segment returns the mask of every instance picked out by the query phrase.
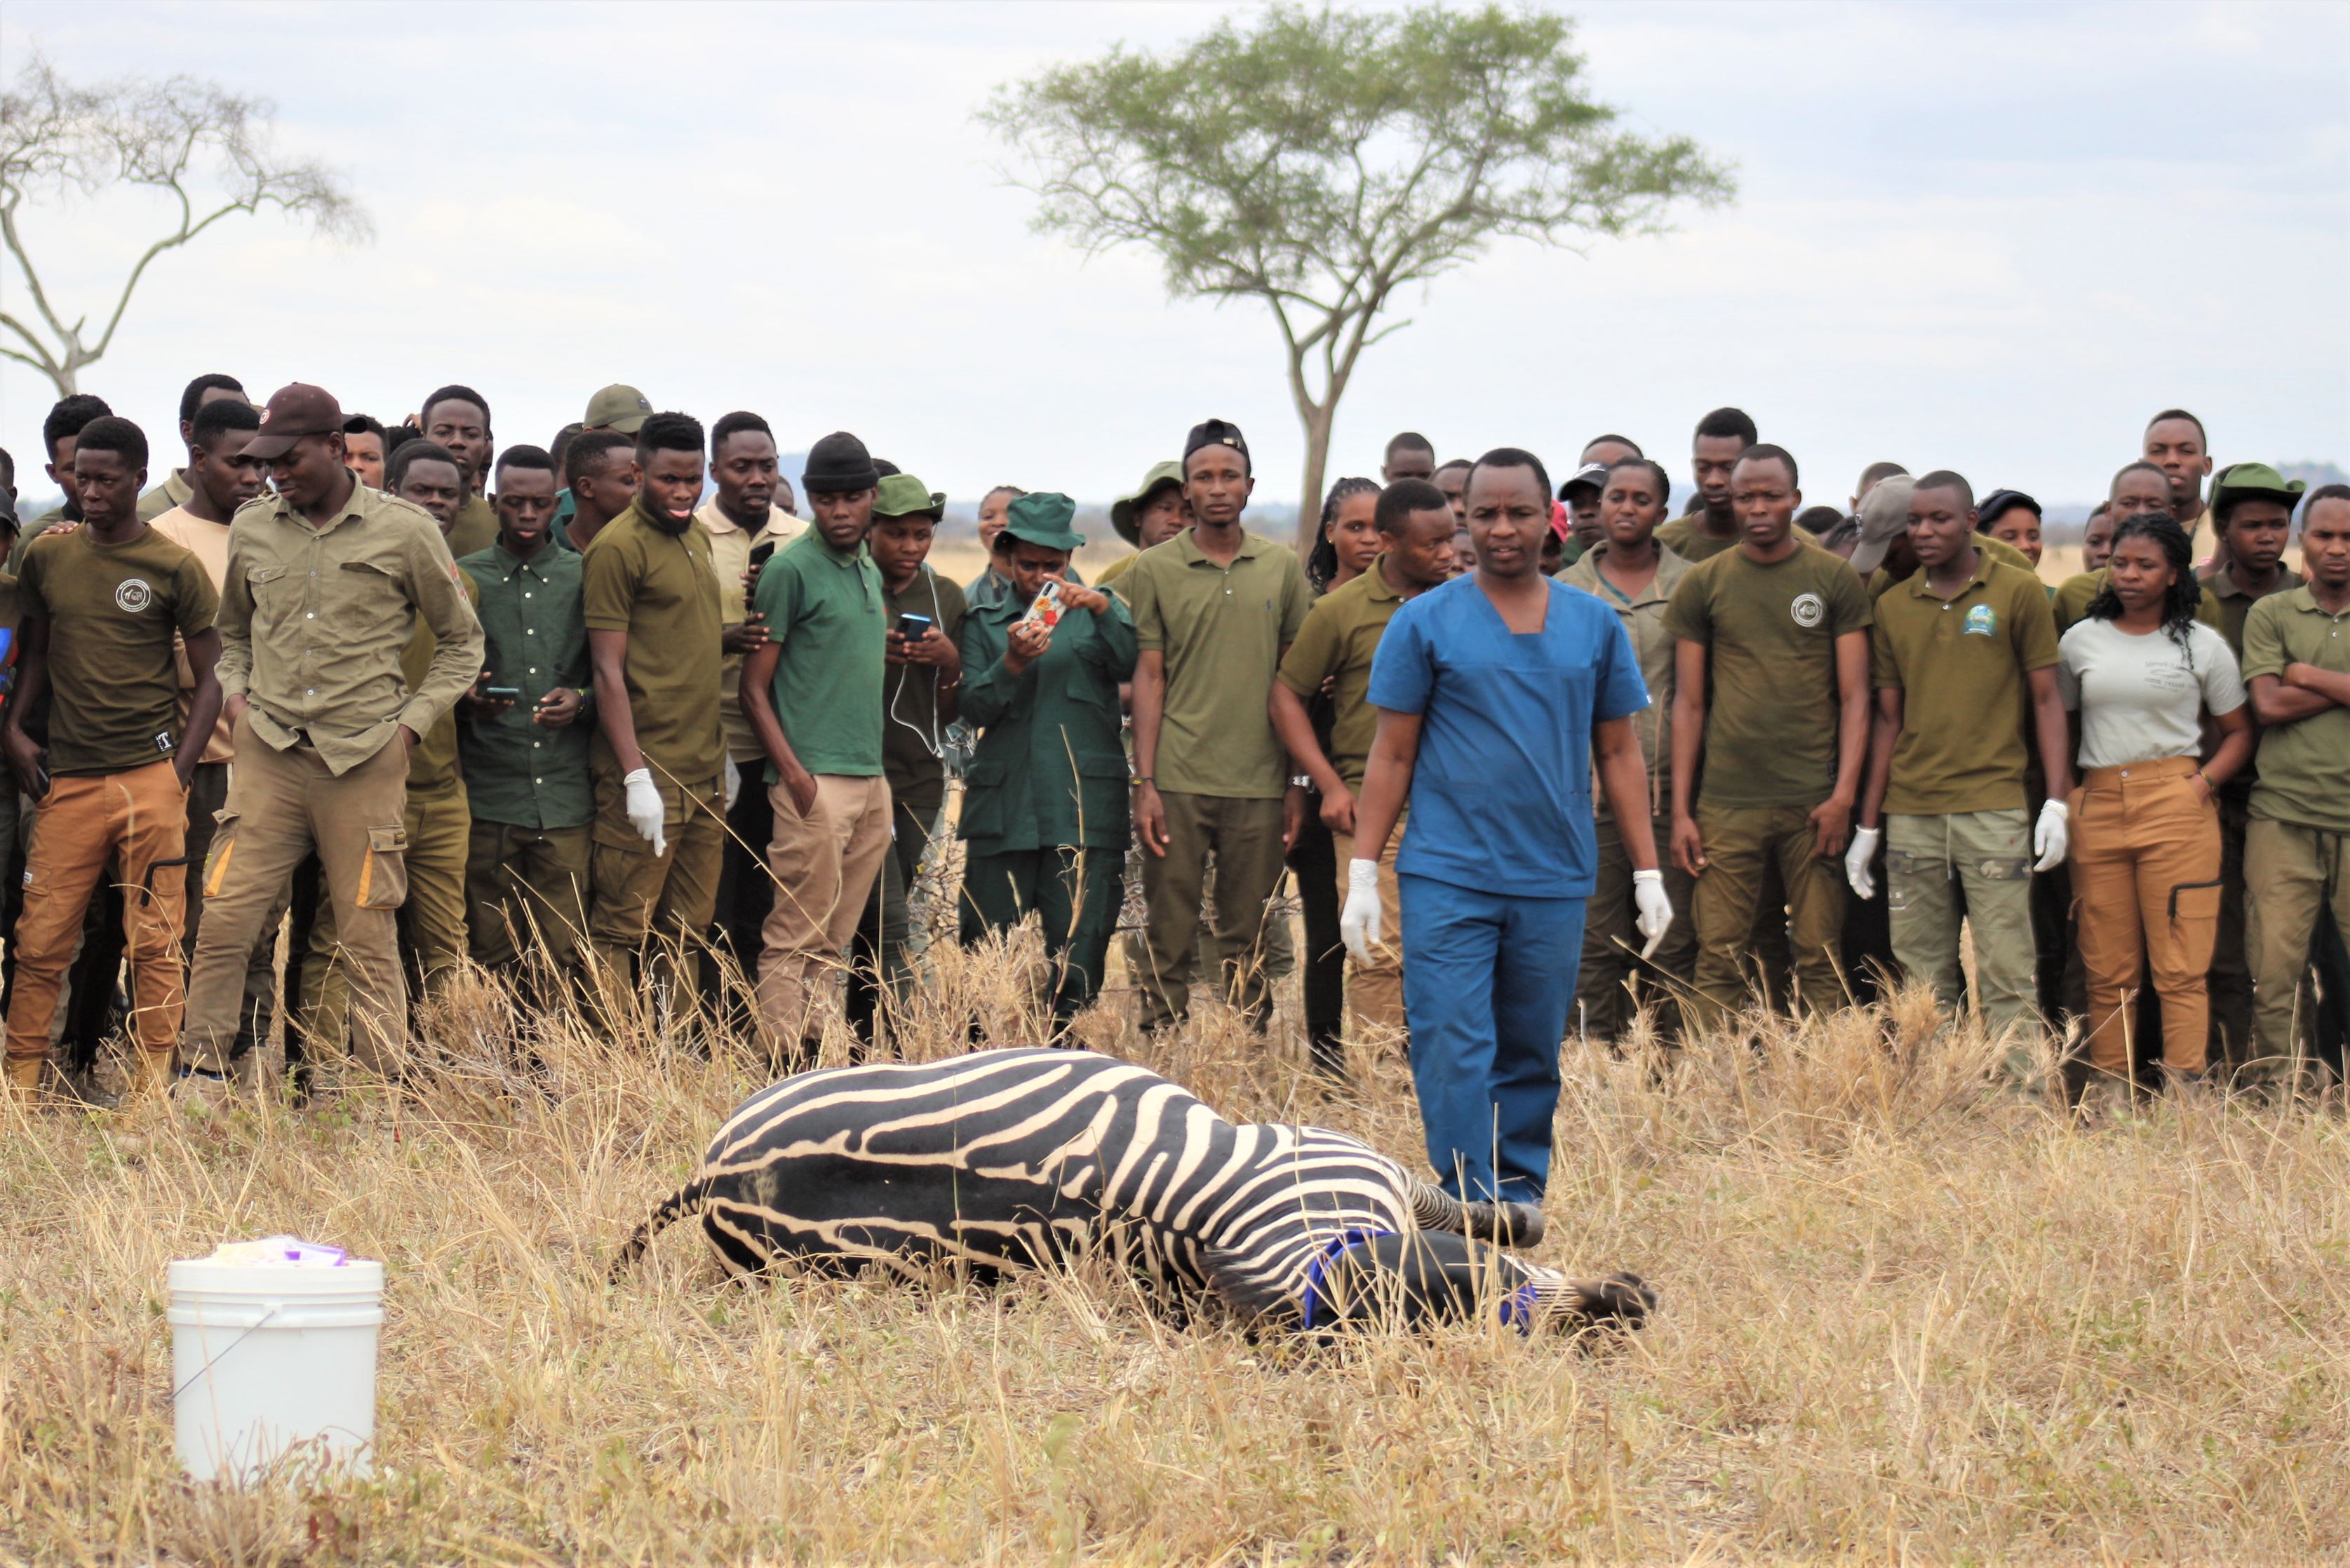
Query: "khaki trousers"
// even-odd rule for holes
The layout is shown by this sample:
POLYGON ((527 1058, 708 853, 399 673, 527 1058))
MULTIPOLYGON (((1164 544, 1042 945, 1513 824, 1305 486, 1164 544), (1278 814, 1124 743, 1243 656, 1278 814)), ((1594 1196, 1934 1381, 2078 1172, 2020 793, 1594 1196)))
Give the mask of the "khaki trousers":
POLYGON ((2199 1073, 2205 1066, 2209 1008, 2206 988, 2221 903, 2220 833, 2218 813, 2193 780, 2198 760, 2187 757, 2091 771, 2072 795, 2070 859, 2089 1001, 2087 1045, 2094 1068, 2120 1077, 2129 1074, 2128 1013, 2142 979, 2140 954, 2143 946, 2161 1007, 2164 1064, 2174 1072, 2199 1073))
MULTIPOLYGON (((1358 1044, 1368 1039, 1374 1028, 1401 1034, 1407 1030, 1402 991, 1403 964, 1401 897, 1395 865, 1406 824, 1399 819, 1379 860, 1377 878, 1382 910, 1382 941, 1375 947, 1373 960, 1367 964, 1347 953, 1346 963, 1346 1002, 1354 1038, 1358 1044)), ((1357 852, 1353 834, 1332 831, 1340 911, 1349 890, 1348 867, 1357 852)))
MULTIPOLYGON (((407 896, 396 917, 405 973, 418 987, 415 994, 429 999, 440 997, 467 949, 464 885, 470 814, 463 784, 429 794, 409 794, 405 808, 407 896)), ((348 1038, 348 992, 338 950, 338 922, 331 907, 317 912, 301 963, 301 1010, 307 1038, 341 1044, 348 1038)))
POLYGON ((608 983, 633 992, 649 947, 656 944, 657 970, 680 1002, 692 992, 699 960, 691 956, 706 939, 715 906, 725 835, 725 806, 722 779, 715 777, 684 787, 661 775, 655 781, 665 803, 664 853, 658 856, 628 820, 623 776, 615 769, 598 768, 594 774, 597 815, 591 829, 588 934, 608 983))
POLYGON ((241 719, 236 728, 237 763, 205 877, 206 913, 191 976, 183 1053, 192 1065, 213 1072, 228 1072, 251 953, 296 866, 315 849, 327 879, 344 970, 354 997, 353 1059, 365 1070, 396 1072, 405 1052, 409 1001, 399 957, 397 912, 406 900, 406 748, 396 737, 374 756, 338 776, 307 746, 278 751, 261 741, 241 719))
POLYGON ((541 953, 558 973, 573 971, 585 939, 590 857, 589 827, 540 828, 476 820, 471 826, 465 871, 468 934, 473 958, 487 968, 504 971, 521 964, 524 953, 541 953))
POLYGON ((169 759, 120 774, 55 778, 41 804, 24 871, 25 902, 15 930, 16 978, 5 1027, 9 1081, 29 1088, 49 1048, 51 1025, 66 970, 75 956, 92 893, 110 861, 120 855, 126 946, 131 974, 131 1007, 127 1028, 140 1053, 131 1078, 133 1088, 157 1088, 170 1078, 184 1004, 181 929, 184 907, 185 794, 169 759))
POLYGON ((1734 807, 1700 804, 1695 812, 1707 863, 1695 881, 1692 900, 1698 953, 1695 970, 1696 1012, 1706 1027, 1717 1026, 1750 1000, 1750 989, 1765 976, 1751 970, 1751 938, 1765 908, 1766 872, 1775 867, 1785 891, 1798 992, 1805 1009, 1823 1014, 1835 1011, 1845 1000, 1838 963, 1846 888, 1841 863, 1814 857, 1815 838, 1805 806, 1734 807))
MULTIPOLYGON (((1638 931, 1632 888, 1634 869, 1612 815, 1596 817, 1596 859, 1595 890, 1587 901, 1575 1002, 1582 1028, 1595 1038, 1612 1042, 1628 1033, 1639 1005, 1657 1006, 1660 1026, 1670 1033, 1680 1023, 1677 986, 1684 991, 1693 979, 1697 954, 1693 880, 1669 860, 1669 817, 1658 817, 1652 824, 1667 894, 1676 914, 1655 954, 1645 962, 1638 956, 1646 940, 1638 931)), ((1772 925, 1784 929, 1774 911, 1772 925)))
POLYGON ((2245 837, 2244 873, 2250 890, 2246 923, 2253 981, 2257 1070, 2272 1074, 2300 1066, 2310 1020, 2296 1017, 2296 997, 2308 994, 2303 981, 2309 971, 2321 911, 2330 908, 2337 929, 2350 931, 2350 837, 2310 827, 2252 818, 2245 837))
POLYGON ((775 884, 774 902, 762 930, 762 957, 756 996, 770 1053, 787 1053, 820 1034, 822 1022, 810 1016, 819 1000, 837 1011, 842 963, 891 843, 891 798, 885 778, 816 774, 817 797, 804 815, 783 783, 767 786, 775 821, 766 862, 775 884))
POLYGON ((1161 791, 1169 841, 1164 856, 1143 850, 1142 878, 1147 914, 1141 1012, 1145 1030, 1163 1030, 1188 1015, 1207 866, 1212 855, 1215 869, 1215 934, 1225 992, 1262 1029, 1272 1009, 1266 965, 1266 908, 1285 869, 1282 839, 1283 800, 1207 796, 1161 791))
POLYGON ((1906 977, 1931 983, 1941 1009, 1954 1014, 1964 1005, 1965 989, 1960 961, 1960 925, 1971 928, 1976 961, 1975 993, 1989 1030, 2030 1037, 2042 1027, 2035 1009, 2036 952, 2032 922, 2031 819, 2022 807, 2003 810, 1930 815, 1889 815, 1886 819, 1886 871, 1893 956, 1906 977))

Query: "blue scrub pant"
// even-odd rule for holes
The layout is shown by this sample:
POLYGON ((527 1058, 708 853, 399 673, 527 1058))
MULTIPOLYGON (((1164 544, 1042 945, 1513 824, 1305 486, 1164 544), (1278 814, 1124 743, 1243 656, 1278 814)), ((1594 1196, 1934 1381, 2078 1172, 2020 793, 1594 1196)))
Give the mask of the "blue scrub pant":
POLYGON ((1586 916, 1585 898, 1517 897, 1486 892, 1417 875, 1399 875, 1405 991, 1411 1064, 1431 1163, 1440 1184, 1462 1200, 1503 1199, 1538 1203, 1545 1190, 1561 1080, 1558 1060, 1577 980, 1586 916))

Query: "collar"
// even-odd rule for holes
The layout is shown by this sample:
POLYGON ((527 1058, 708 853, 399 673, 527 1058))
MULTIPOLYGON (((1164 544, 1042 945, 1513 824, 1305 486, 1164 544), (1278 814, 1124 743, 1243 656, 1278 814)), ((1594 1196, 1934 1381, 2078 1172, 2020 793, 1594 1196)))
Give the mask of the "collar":
POLYGON ((861 539, 854 552, 844 552, 833 546, 817 527, 810 526, 799 537, 806 541, 806 547, 815 550, 837 566, 850 567, 870 559, 868 551, 861 539))
POLYGON ((553 556, 565 551, 551 536, 548 543, 534 556, 526 560, 511 554, 502 543, 494 542, 489 550, 498 564, 501 581, 510 581, 516 576, 525 572, 536 578, 546 578, 546 563, 553 556))
POLYGON ((687 529, 673 533, 656 520, 644 508, 641 495, 632 499, 629 510, 607 524, 605 531, 631 519, 647 531, 664 538, 683 540, 691 531, 691 519, 687 529))
POLYGON ((2317 601, 2313 587, 2304 581, 2299 587, 2282 590, 2273 597, 2282 598, 2287 607, 2297 611, 2314 614, 2330 619, 2338 619, 2350 615, 2350 605, 2339 613, 2328 611, 2317 601))
POLYGON ((353 473, 350 494, 341 511, 324 523, 314 524, 283 495, 272 495, 266 503, 273 516, 319 535, 328 533, 348 522, 364 521, 369 506, 369 497, 411 508, 425 517, 438 533, 438 522, 411 504, 380 492, 373 492, 353 473))
MULTIPOLYGON (((2216 569, 2202 580, 2204 584, 2216 597, 2224 598, 2251 597, 2250 591, 2238 584, 2234 578, 2232 563, 2216 569)), ((2280 563, 2280 585, 2273 592, 2282 593, 2302 585, 2303 580, 2300 574, 2280 563)))
MULTIPOLYGON (((1198 545, 1195 528, 1187 528, 1171 542, 1187 566, 1203 564, 1222 567, 1205 554, 1198 545)), ((1236 561, 1253 558, 1257 552, 1258 541, 1255 535, 1242 528, 1240 546, 1232 560, 1236 561)))
POLYGON ((1375 603, 1401 602, 1405 596, 1388 584, 1384 573, 1384 566, 1387 559, 1386 552, 1381 552, 1363 575, 1369 582, 1365 591, 1367 597, 1375 603))
MULTIPOLYGON (((751 530, 744 529, 723 513, 714 495, 694 513, 694 518, 714 535, 733 534, 752 534, 751 530)), ((773 512, 767 528, 757 531, 761 535, 773 527, 773 512)))
POLYGON ((1991 556, 1978 545, 1976 549, 1977 564, 1973 573, 1966 584, 1946 600, 1933 591, 1929 584, 1928 568, 1921 565, 1907 582, 1909 593, 1914 597, 1949 603, 1963 597, 1974 589, 1984 585, 1993 567, 1998 564, 1991 556))

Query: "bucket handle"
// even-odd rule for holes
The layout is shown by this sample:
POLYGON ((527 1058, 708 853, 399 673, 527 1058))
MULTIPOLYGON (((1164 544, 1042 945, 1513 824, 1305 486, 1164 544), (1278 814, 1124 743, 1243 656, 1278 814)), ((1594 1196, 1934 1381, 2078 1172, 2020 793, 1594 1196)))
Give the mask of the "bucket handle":
POLYGON ((248 1326, 218 1353, 210 1356, 203 1366, 174 1391, 172 1400, 175 1405, 196 1382, 204 1377, 247 1337, 265 1325, 283 1311, 283 1302, 271 1301, 263 1303, 266 1309, 260 1317, 248 1326))

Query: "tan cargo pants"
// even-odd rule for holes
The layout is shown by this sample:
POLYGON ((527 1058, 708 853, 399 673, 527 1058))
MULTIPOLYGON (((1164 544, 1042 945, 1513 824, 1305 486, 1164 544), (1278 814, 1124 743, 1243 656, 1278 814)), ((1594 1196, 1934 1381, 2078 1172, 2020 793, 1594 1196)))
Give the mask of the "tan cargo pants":
POLYGON ((789 1053, 817 1034, 823 1021, 814 1014, 819 1003, 837 1012, 847 949, 855 933, 891 844, 891 799, 886 778, 816 774, 817 798, 804 815, 784 784, 767 785, 775 819, 766 866, 775 884, 774 902, 763 929, 757 994, 762 1026, 770 1052, 789 1053))

